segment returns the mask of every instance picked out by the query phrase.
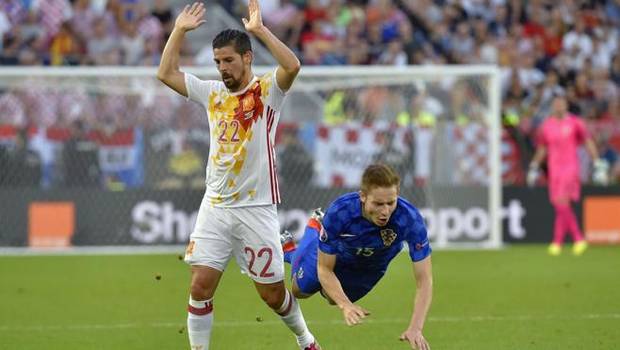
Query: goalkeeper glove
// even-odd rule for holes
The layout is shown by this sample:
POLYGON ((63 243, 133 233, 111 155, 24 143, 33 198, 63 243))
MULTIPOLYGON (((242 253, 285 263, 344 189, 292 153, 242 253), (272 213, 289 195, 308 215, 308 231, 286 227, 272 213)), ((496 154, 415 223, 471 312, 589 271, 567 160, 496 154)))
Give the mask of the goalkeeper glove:
POLYGON ((528 186, 532 187, 536 184, 539 174, 539 168, 537 164, 531 163, 528 171, 526 181, 528 186))
POLYGON ((593 183, 597 185, 607 185, 609 181, 609 175, 608 177, 609 167, 609 163, 603 159, 599 158, 594 161, 593 166, 593 170, 592 179, 593 183))

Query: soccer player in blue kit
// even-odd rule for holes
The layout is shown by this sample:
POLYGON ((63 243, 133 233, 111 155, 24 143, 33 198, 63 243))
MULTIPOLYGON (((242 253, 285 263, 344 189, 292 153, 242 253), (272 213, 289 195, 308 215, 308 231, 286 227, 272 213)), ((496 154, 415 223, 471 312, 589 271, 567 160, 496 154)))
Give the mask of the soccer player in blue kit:
POLYGON ((422 332, 427 313, 432 300, 432 279, 431 250, 424 221, 417 209, 399 195, 400 177, 387 165, 372 165, 366 168, 362 177, 361 191, 343 195, 335 200, 323 215, 318 209, 309 221, 299 245, 296 248, 289 233, 282 236, 285 255, 285 261, 292 264, 292 291, 296 298, 307 298, 319 291, 332 304, 341 308, 346 325, 356 325, 371 313, 354 303, 368 293, 384 275, 390 262, 401 250, 406 242, 409 247, 409 254, 412 259, 417 291, 414 303, 414 309, 409 326, 400 336, 400 340, 408 341, 413 349, 431 349, 422 332))

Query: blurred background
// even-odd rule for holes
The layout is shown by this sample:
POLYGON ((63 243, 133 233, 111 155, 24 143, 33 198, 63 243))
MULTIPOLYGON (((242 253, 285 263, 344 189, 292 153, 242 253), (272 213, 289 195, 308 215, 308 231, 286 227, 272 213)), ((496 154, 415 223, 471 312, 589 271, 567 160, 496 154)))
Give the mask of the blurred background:
MULTIPOLYGON (((610 164, 610 186, 590 186, 591 161, 584 150, 580 155, 586 195, 617 195, 620 178, 620 53, 620 0, 521 1, 517 0, 261 0, 264 22, 301 58, 304 68, 283 109, 277 138, 278 170, 283 199, 281 226, 300 233, 309 208, 328 205, 337 194, 357 188, 362 168, 375 160, 390 163, 403 175, 403 193, 426 211, 433 231, 448 231, 451 240, 484 241, 493 234, 491 210, 503 215, 503 241, 546 241, 551 237, 552 211, 547 204, 544 175, 536 188, 525 188, 525 172, 534 151, 537 129, 548 114, 552 95, 566 93, 571 111, 584 119, 603 156, 610 164), (492 203, 493 193, 503 192, 502 204, 492 203)), ((176 16, 187 1, 172 0, 0 0, 0 193, 3 213, 0 238, 1 246, 34 246, 182 244, 187 240, 204 187, 204 163, 208 155, 209 131, 203 108, 173 94, 153 77, 176 16), (49 218, 58 220, 59 209, 67 218, 60 228, 49 229, 49 218)), ((182 50, 181 65, 204 78, 218 79, 212 60, 211 38, 224 27, 242 28, 240 20, 247 12, 245 1, 207 1, 207 24, 189 34, 182 50)), ((620 228, 586 214, 588 196, 580 204, 590 241, 619 241, 620 228)), ((255 63, 261 73, 276 63, 264 47, 254 41, 255 63)), ((616 204, 603 206, 606 214, 620 209, 616 204)))
MULTIPOLYGON (((277 165, 282 202, 279 206, 280 227, 300 236, 312 208, 325 207, 341 193, 357 190, 363 169, 372 162, 386 162, 402 175, 401 194, 421 209, 433 245, 434 301, 423 333, 435 349, 617 349, 620 342, 619 255, 620 225, 620 0, 260 0, 264 21, 302 59, 302 70, 283 105, 276 139, 277 165), (544 167, 536 187, 524 184, 540 125, 549 114, 552 96, 565 93, 571 111, 583 118, 609 168, 609 185, 591 184, 592 163, 584 149, 579 151, 583 197, 575 206, 590 247, 583 256, 547 256, 546 247, 553 235, 554 212, 548 200, 544 167)), ((155 78, 162 51, 176 16, 189 0, 0 0, 0 349, 178 349, 188 347, 185 333, 188 267, 181 259, 204 192, 205 166, 210 140, 205 108, 175 94, 155 78)), ((408 348, 396 339, 410 319, 415 287, 407 254, 398 255, 385 278, 360 304, 373 312, 365 325, 345 327, 340 312, 317 297, 301 302, 307 321, 323 346, 331 350, 408 348)), ((240 275, 232 262, 219 287, 213 349, 284 349, 295 344, 289 332, 261 301, 244 275, 240 275)), ((246 0, 208 0, 206 24, 188 34, 182 50, 182 68, 204 79, 220 79, 213 63, 211 39, 224 28, 243 29, 240 19, 247 14, 246 0)), ((255 74, 271 71, 276 63, 260 42, 253 41, 255 74)))

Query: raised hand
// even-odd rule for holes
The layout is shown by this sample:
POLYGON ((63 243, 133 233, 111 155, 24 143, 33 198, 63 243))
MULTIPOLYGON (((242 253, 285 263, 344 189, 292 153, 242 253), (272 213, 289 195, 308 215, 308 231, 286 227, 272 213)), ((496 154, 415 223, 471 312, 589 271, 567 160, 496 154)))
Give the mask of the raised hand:
POLYGON ((175 27, 184 31, 190 31, 197 28, 201 25, 206 22, 204 16, 206 11, 205 7, 203 3, 196 2, 191 5, 186 5, 182 12, 178 16, 175 22, 175 27))
POLYGON ((245 18, 242 18, 242 21, 245 27, 246 31, 253 33, 263 27, 262 17, 260 11, 260 7, 257 0, 249 0, 248 8, 249 16, 249 20, 245 18))
POLYGON ((401 334, 400 339, 402 341, 408 341, 412 349, 421 350, 429 350, 431 349, 429 344, 422 334, 422 332, 418 330, 413 330, 409 329, 401 334))

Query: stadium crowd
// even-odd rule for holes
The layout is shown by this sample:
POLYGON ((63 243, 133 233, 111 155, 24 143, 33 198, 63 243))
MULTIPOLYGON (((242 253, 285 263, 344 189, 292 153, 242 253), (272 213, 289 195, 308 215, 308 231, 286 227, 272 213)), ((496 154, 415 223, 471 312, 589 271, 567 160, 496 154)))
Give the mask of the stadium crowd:
MULTIPOLYGON (((605 157, 612 165, 612 177, 620 177, 620 141, 620 113, 620 0, 347 0, 265 0, 261 2, 265 23, 297 53, 305 65, 397 65, 454 64, 496 64, 501 68, 502 116, 505 129, 520 147, 525 167, 533 149, 537 127, 548 114, 551 100, 555 94, 566 94, 572 111, 585 118, 605 157)), ((171 30, 180 1, 155 0, 0 0, 0 64, 32 66, 87 65, 130 65, 153 66, 158 65, 163 44, 171 30)), ((78 120, 90 129, 141 126, 151 128, 169 127, 187 129, 200 125, 200 113, 181 109, 193 108, 164 98, 155 100, 133 95, 94 96, 85 92, 75 95, 55 94, 31 84, 28 89, 0 87, 0 125, 59 127, 70 127, 78 120), (176 121, 178 115, 191 116, 176 121)), ((326 108, 324 123, 332 124, 353 120, 372 121, 380 117, 402 124, 428 122, 428 116, 415 109, 420 99, 407 104, 409 119, 400 119, 402 111, 386 108, 402 90, 372 89, 356 91, 355 101, 341 102, 348 106, 355 105, 354 110, 334 118, 333 109, 326 108)), ((432 117, 464 123, 476 119, 475 112, 464 113, 453 109, 436 112, 432 117)), ((246 12, 244 1, 221 0, 220 4, 239 20, 246 12)), ((182 60, 185 65, 195 64, 197 48, 210 43, 187 43, 182 60)), ((327 103, 338 99, 338 90, 326 97, 327 103)))

